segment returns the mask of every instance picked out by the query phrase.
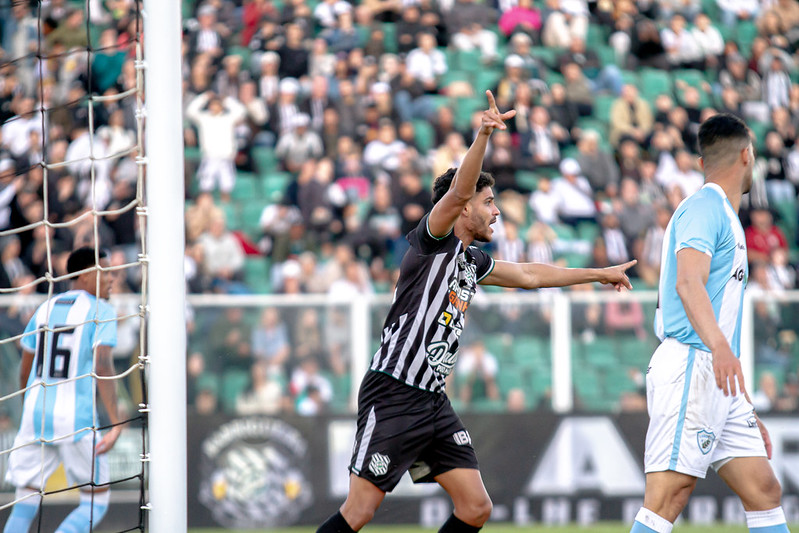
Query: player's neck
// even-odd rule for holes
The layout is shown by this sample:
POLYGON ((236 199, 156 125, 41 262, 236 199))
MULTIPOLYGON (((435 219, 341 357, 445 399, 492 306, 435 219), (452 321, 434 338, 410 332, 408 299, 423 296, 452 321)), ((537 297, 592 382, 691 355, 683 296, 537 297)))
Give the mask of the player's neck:
POLYGON ((742 196, 742 185, 743 177, 738 175, 737 169, 717 169, 711 170, 706 168, 706 183, 713 183, 722 188, 726 196, 733 208, 736 214, 738 214, 742 196))
POLYGON ((471 245, 475 241, 474 235, 462 226, 457 223, 453 229, 454 234, 462 241, 464 249, 471 245))

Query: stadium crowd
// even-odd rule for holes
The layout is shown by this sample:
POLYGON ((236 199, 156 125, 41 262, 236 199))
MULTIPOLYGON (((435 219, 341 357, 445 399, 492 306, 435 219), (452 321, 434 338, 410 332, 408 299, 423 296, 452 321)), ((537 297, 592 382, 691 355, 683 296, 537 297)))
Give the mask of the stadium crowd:
MULTIPOLYGON (((494 175, 501 216, 491 248, 494 258, 601 267, 637 258, 636 287, 656 286, 664 229, 674 208, 704 182, 695 147, 699 122, 719 110, 739 115, 751 125, 758 152, 754 188, 742 210, 751 266, 748 290, 775 296, 796 287, 799 227, 799 4, 792 0, 369 0, 353 3, 343 0, 184 0, 183 75, 187 205, 185 269, 188 291, 195 293, 367 294, 390 291, 407 244, 403 237, 429 209, 432 178, 461 162, 478 124, 485 89, 492 89, 501 108, 518 111, 507 131, 495 133, 483 167, 494 175)), ((0 239, 0 288, 23 287, 47 272, 49 251, 56 274, 63 274, 68 251, 95 241, 92 209, 116 210, 136 199, 136 95, 111 98, 136 87, 135 40, 138 31, 135 0, 90 0, 89 17, 74 1, 49 0, 40 2, 0 2, 0 230, 24 226, 44 219, 54 223, 78 221, 70 226, 34 229, 0 239), (110 96, 88 109, 88 95, 110 96)), ((212 376, 230 368, 247 388, 225 407, 243 412, 320 412, 334 397, 335 381, 347 377, 345 318, 309 309, 291 316, 267 309, 253 322, 239 308, 196 319, 192 327, 209 335, 195 337, 189 357, 190 399, 198 412, 216 411, 219 383, 212 376)), ((771 302, 756 305, 758 361, 780 368, 780 379, 764 372, 757 401, 779 410, 799 409, 795 315, 771 302)), ((135 210, 98 220, 99 243, 111 249, 112 265, 136 261, 140 235, 135 210)), ((645 336, 641 310, 588 311, 580 336, 619 331, 645 336)), ((490 352, 478 343, 463 358, 469 386, 479 378, 486 397, 499 399, 490 352)), ((18 334, 31 309, 9 309, 2 317, 4 332, 18 334)), ((116 280, 116 293, 137 292, 141 279, 132 271, 116 280)), ((47 283, 21 290, 47 292, 47 283)), ((468 404, 471 389, 458 394, 468 404)))

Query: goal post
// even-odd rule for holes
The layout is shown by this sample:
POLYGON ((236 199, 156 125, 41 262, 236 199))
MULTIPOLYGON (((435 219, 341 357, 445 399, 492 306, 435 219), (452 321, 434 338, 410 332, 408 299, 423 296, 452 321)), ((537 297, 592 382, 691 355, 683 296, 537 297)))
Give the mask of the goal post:
POLYGON ((143 16, 145 63, 145 102, 146 116, 145 145, 147 208, 147 275, 149 310, 148 324, 149 390, 149 499, 150 505, 149 530, 155 533, 185 533, 187 528, 186 399, 186 349, 184 251, 184 202, 182 116, 181 37, 181 3, 173 0, 144 0, 143 16))

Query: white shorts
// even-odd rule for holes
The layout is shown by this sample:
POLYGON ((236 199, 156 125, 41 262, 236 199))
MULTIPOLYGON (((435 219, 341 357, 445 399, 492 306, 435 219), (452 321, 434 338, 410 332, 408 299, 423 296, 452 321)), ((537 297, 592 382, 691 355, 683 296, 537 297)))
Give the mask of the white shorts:
MULTIPOLYGON (((48 479, 57 468, 63 462, 69 486, 88 484, 93 478, 95 484, 106 484, 109 480, 107 456, 93 453, 94 441, 90 433, 75 442, 70 441, 43 445, 37 442, 12 451, 9 455, 6 481, 18 488, 27 487, 36 490, 43 490, 48 479)), ((29 441, 21 439, 19 434, 15 440, 14 447, 29 441)))
POLYGON ((652 356, 647 374, 647 403, 650 420, 646 438, 644 466, 647 473, 670 470, 701 478, 705 477, 709 465, 717 470, 730 459, 738 457, 766 457, 766 450, 755 419, 753 406, 741 394, 726 396, 716 383, 711 354, 691 347, 669 338, 662 343, 652 356))
POLYGON ((203 158, 200 166, 198 170, 199 186, 201 191, 206 192, 214 190, 217 183, 221 192, 225 193, 229 193, 234 189, 236 178, 234 161, 232 159, 212 158, 203 158))

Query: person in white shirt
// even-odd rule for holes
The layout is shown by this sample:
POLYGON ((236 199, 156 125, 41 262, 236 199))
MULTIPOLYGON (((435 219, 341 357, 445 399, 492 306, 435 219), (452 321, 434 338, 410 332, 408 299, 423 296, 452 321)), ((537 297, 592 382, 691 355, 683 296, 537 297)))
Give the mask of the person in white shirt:
POLYGON ((366 145, 364 150, 363 157, 364 162, 369 166, 377 170, 390 171, 396 170, 400 164, 400 155, 406 148, 405 143, 397 139, 394 124, 390 119, 381 119, 379 126, 377 138, 366 145))
POLYGON ((701 68, 701 61, 703 56, 702 49, 692 33, 686 29, 686 20, 682 15, 674 14, 669 22, 669 26, 661 31, 661 40, 666 52, 667 58, 672 68, 701 68))
POLYGON ((757 16, 760 10, 760 0, 716 0, 717 4, 721 11, 721 19, 724 24, 729 27, 735 27, 738 20, 754 20, 757 16))
POLYGON ((716 27, 712 25, 711 19, 705 13, 699 13, 694 19, 694 27, 691 31, 691 34, 698 45, 702 53, 706 67, 715 67, 718 63, 718 57, 723 53, 725 44, 724 40, 720 32, 716 27))
POLYGON ((558 208, 558 214, 561 221, 566 224, 574 226, 584 221, 595 222, 596 210, 591 187, 587 179, 581 175, 581 170, 578 162, 572 158, 566 158, 560 164, 559 169, 562 175, 553 182, 553 190, 558 208))
POLYGON ((406 59, 407 71, 409 75, 421 82, 427 91, 431 91, 435 90, 437 86, 437 78, 446 73, 448 69, 446 58, 443 52, 435 48, 436 44, 436 40, 432 33, 426 32, 421 32, 417 37, 417 41, 418 47, 410 51, 406 59))
POLYGON ((187 118, 195 124, 199 131, 199 142, 202 155, 202 160, 198 172, 200 191, 211 191, 218 184, 223 201, 229 201, 231 192, 235 184, 235 170, 234 161, 237 151, 235 132, 236 125, 246 117, 246 108, 235 99, 228 97, 222 100, 212 92, 206 92, 192 100, 186 110, 187 118))

